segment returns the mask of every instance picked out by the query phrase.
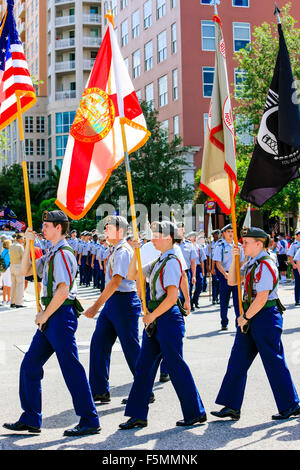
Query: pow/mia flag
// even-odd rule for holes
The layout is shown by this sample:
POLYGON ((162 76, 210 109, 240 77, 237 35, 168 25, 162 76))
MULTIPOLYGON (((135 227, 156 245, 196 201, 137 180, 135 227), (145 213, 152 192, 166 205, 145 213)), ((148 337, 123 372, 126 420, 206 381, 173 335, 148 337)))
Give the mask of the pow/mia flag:
POLYGON ((242 199, 260 207, 273 196, 279 192, 290 181, 299 177, 300 155, 300 114, 299 105, 288 52, 281 25, 278 23, 279 41, 279 51, 272 81, 270 87, 253 154, 241 193, 242 199))

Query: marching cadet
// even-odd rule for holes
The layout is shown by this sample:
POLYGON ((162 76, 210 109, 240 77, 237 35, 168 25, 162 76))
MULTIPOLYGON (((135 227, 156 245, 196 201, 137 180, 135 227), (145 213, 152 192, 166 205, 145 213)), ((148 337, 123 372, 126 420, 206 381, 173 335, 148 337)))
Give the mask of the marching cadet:
POLYGON ((292 265, 292 266, 294 277, 295 284, 294 285, 295 305, 300 307, 300 274, 295 263, 294 258, 297 252, 300 248, 300 229, 295 231, 295 240, 291 245, 289 249, 287 254, 289 260, 292 265))
POLYGON ((78 249, 78 245, 77 232, 75 229, 70 232, 70 238, 68 242, 72 249, 73 249, 76 259, 77 259, 78 249))
MULTIPOLYGON (((268 241, 268 236, 262 229, 253 227, 242 229, 244 254, 250 258, 241 269, 241 274, 245 280, 245 287, 243 307, 244 313, 238 320, 238 326, 226 373, 216 400, 217 404, 225 406, 219 411, 211 413, 219 418, 230 417, 235 420, 239 419, 245 389, 248 370, 258 353, 261 357, 275 400, 279 413, 272 416, 272 420, 281 420, 300 414, 299 399, 286 363, 281 338, 283 322, 282 315, 284 308, 278 298, 278 283, 279 277, 278 270, 273 260, 265 251, 268 241)), ((234 247, 232 251, 232 263, 229 270, 228 281, 230 285, 237 285, 236 275, 235 256, 240 253, 240 248, 234 247)))
POLYGON ((88 232, 84 231, 82 234, 83 239, 81 244, 79 245, 78 250, 79 256, 78 261, 80 276, 80 285, 90 286, 89 285, 88 274, 88 270, 87 268, 89 249, 88 232))
MULTIPOLYGON (((221 232, 224 238, 216 244, 214 252, 213 259, 216 263, 216 266, 219 272, 220 292, 220 305, 221 327, 222 330, 228 330, 228 311, 230 295, 232 291, 233 301, 236 318, 239 318, 239 308, 238 289, 236 285, 233 286, 228 284, 228 273, 232 260, 232 248, 234 244, 233 241, 233 232, 232 225, 228 224, 222 228, 221 232)), ((240 251, 240 262, 242 263, 245 258, 242 248, 240 251)))
MULTIPOLYGON (((185 238, 184 231, 184 227, 183 223, 177 223, 178 230, 178 234, 182 239, 179 245, 182 251, 187 267, 186 273, 188 278, 189 286, 190 299, 192 299, 192 294, 193 286, 196 282, 196 264, 197 254, 192 242, 185 238)), ((181 297, 182 299, 182 294, 181 297)))
POLYGON ((96 256, 97 255, 98 247, 100 247, 100 245, 98 242, 98 236, 95 232, 93 235, 92 241, 90 245, 90 255, 91 259, 90 262, 90 266, 92 271, 93 285, 94 288, 100 288, 100 268, 99 261, 96 256))
POLYGON ((294 257, 293 260, 295 263, 298 270, 299 276, 300 274, 300 248, 299 248, 294 257))
POLYGON ((206 255, 203 248, 201 244, 196 242, 196 238, 197 236, 196 232, 190 232, 187 237, 192 243, 195 249, 196 253, 196 279, 195 288, 191 302, 191 311, 195 311, 195 307, 199 308, 198 302, 200 294, 203 290, 203 280, 205 276, 205 272, 204 263, 206 259, 206 255))
POLYGON ((96 327, 91 341, 90 354, 90 371, 89 378, 94 401, 103 404, 110 402, 109 383, 109 372, 112 347, 118 337, 128 365, 133 375, 135 374, 136 361, 140 351, 138 326, 139 316, 141 312, 141 302, 137 295, 136 282, 127 279, 127 271, 134 252, 125 239, 128 225, 126 219, 121 216, 112 215, 107 217, 104 222, 106 239, 112 244, 113 249, 107 261, 105 279, 105 289, 94 304, 84 314, 89 318, 93 318, 104 304, 97 321, 96 327))
POLYGON ((211 254, 209 251, 209 244, 207 245, 206 252, 207 257, 210 259, 209 264, 211 270, 212 282, 212 301, 213 305, 217 303, 219 303, 219 291, 220 293, 219 284, 218 271, 215 265, 216 262, 213 259, 214 251, 217 244, 219 240, 220 231, 221 230, 217 229, 212 231, 213 240, 211 242, 211 254))
MULTIPOLYGON (((40 433, 42 421, 41 406, 41 380, 43 376, 43 366, 55 351, 66 384, 72 396, 75 412, 80 418, 79 424, 73 429, 64 431, 64 436, 78 436, 99 433, 100 429, 98 416, 84 369, 79 361, 75 335, 78 323, 77 316, 83 309, 76 299, 77 288, 74 281, 77 268, 77 263, 73 252, 65 240, 65 235, 69 226, 68 217, 61 211, 43 212, 43 232, 47 240, 51 240, 53 247, 48 254, 36 260, 37 274, 42 277, 43 293, 42 302, 45 308, 36 315, 35 322, 39 327, 21 364, 19 392, 23 413, 17 422, 3 424, 6 429, 23 432, 40 433)), ((27 242, 21 266, 22 275, 29 276, 33 273, 30 257, 30 243, 27 242)), ((35 234, 29 227, 26 231, 26 241, 34 240, 35 234)))
MULTIPOLYGON (((183 316, 177 304, 179 288, 182 275, 182 270, 179 260, 176 256, 173 248, 174 242, 178 236, 177 230, 172 222, 164 221, 160 222, 154 222, 151 226, 153 233, 152 241, 156 249, 162 253, 154 263, 150 263, 143 267, 143 276, 149 277, 150 293, 149 312, 143 317, 143 321, 147 328, 143 333, 141 352, 137 361, 135 378, 127 402, 125 413, 130 419, 126 422, 119 425, 121 429, 125 430, 137 427, 147 427, 147 419, 149 399, 151 395, 154 381, 161 359, 165 360, 168 371, 182 408, 184 419, 176 422, 176 426, 189 426, 206 421, 206 413, 189 368, 183 358, 183 346, 182 342, 185 331, 185 326, 183 316)), ((137 275, 137 260, 135 252, 128 269, 128 278, 134 280, 137 275)), ((141 243, 135 241, 135 248, 141 243)))

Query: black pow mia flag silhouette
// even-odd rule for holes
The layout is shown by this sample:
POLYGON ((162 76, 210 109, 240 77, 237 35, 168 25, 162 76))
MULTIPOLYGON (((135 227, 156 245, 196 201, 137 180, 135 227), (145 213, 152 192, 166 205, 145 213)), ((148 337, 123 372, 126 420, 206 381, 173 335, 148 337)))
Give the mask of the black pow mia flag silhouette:
POLYGON ((281 25, 278 26, 279 40, 279 49, 273 77, 270 87, 255 146, 241 194, 241 198, 259 207, 280 191, 290 181, 299 178, 300 154, 300 112, 290 60, 281 25))

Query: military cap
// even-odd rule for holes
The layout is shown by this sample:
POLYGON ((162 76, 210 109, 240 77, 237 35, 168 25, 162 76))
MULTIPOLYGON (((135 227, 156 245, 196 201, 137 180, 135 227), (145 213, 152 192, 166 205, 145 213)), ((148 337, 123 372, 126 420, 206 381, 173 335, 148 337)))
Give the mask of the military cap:
POLYGON ((212 231, 212 234, 214 234, 218 233, 219 235, 220 231, 219 229, 216 229, 212 231))
POLYGON ((232 230, 232 224, 229 224, 225 226, 221 229, 221 233, 222 233, 228 230, 232 230))
POLYGON ((244 227, 241 231, 241 236, 245 238, 245 237, 250 238, 261 238, 266 239, 268 238, 268 234, 263 230, 261 228, 253 227, 249 227, 251 228, 244 227))
POLYGON ((100 234, 98 238, 101 240, 105 240, 106 239, 105 234, 100 234))
POLYGON ((70 234, 75 233, 77 233, 77 231, 78 230, 74 229, 70 232, 70 234))
POLYGON ((122 216, 116 215, 109 215, 111 216, 107 216, 104 220, 104 227, 105 227, 110 224, 110 225, 114 225, 118 227, 118 228, 122 228, 126 231, 128 227, 128 223, 126 219, 122 216))
POLYGON ((193 237, 198 235, 197 232, 192 232, 194 231, 190 232, 186 235, 186 238, 193 237))
POLYGON ((300 234, 300 229, 299 229, 295 231, 295 235, 296 235, 300 234))
POLYGON ((159 221, 156 221, 152 222, 151 227, 152 232, 156 232, 161 233, 165 235, 172 235, 176 237, 178 236, 178 231, 176 226, 173 222, 167 221, 157 222, 159 221))
POLYGON ((42 218, 43 222, 68 222, 68 218, 66 214, 61 210, 56 210, 54 211, 44 211, 43 214, 42 218))

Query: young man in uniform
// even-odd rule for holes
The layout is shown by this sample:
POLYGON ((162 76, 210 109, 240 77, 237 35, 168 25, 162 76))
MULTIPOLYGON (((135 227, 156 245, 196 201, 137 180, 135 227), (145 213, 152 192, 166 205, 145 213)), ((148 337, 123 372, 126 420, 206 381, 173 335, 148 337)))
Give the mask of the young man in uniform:
MULTIPOLYGON (((36 315, 35 322, 39 327, 21 364, 19 392, 23 413, 17 422, 4 424, 5 428, 14 431, 40 433, 42 421, 41 406, 41 380, 43 376, 43 366, 55 351, 66 384, 72 396, 75 412, 80 418, 79 424, 75 428, 64 431, 64 436, 79 436, 99 433, 100 429, 98 416, 84 369, 79 360, 75 336, 78 323, 77 319, 78 307, 76 300, 77 289, 74 280, 77 269, 77 264, 74 253, 65 240, 65 236, 69 227, 68 219, 62 210, 47 212, 46 210, 43 215, 43 232, 46 239, 51 241, 53 246, 49 253, 36 260, 37 274, 42 277, 43 289, 42 303, 46 307, 36 315)), ((30 227, 26 231, 26 246, 21 265, 21 272, 26 276, 32 275, 33 271, 30 257, 30 245, 29 240, 34 240, 35 235, 30 227)))
MULTIPOLYGON (((228 223, 221 231, 224 239, 216 244, 214 252, 213 259, 216 263, 216 266, 219 272, 220 292, 220 305, 221 327, 222 330, 228 330, 228 309, 231 291, 233 297, 233 301, 236 319, 239 317, 239 309, 238 290, 237 286, 232 286, 228 285, 228 272, 232 262, 232 256, 231 251, 233 247, 233 232, 232 225, 228 223)), ((244 260, 244 254, 241 248, 240 260, 241 264, 244 260)))
POLYGON ((296 306, 300 306, 300 275, 297 268, 294 258, 297 252, 300 248, 300 229, 295 231, 295 240, 291 245, 288 251, 287 255, 289 260, 292 265, 292 266, 294 277, 295 285, 294 283, 295 304, 296 306))
POLYGON ((89 318, 93 318, 104 304, 104 307, 100 313, 91 342, 90 357, 90 373, 89 378, 94 401, 103 404, 110 402, 109 381, 110 358, 113 345, 118 337, 128 365, 134 377, 137 358, 140 352, 138 323, 141 310, 141 302, 137 295, 136 282, 126 279, 129 265, 134 252, 125 239, 128 225, 124 217, 112 215, 105 219, 105 233, 107 241, 114 247, 106 262, 105 288, 95 303, 84 314, 89 318))

